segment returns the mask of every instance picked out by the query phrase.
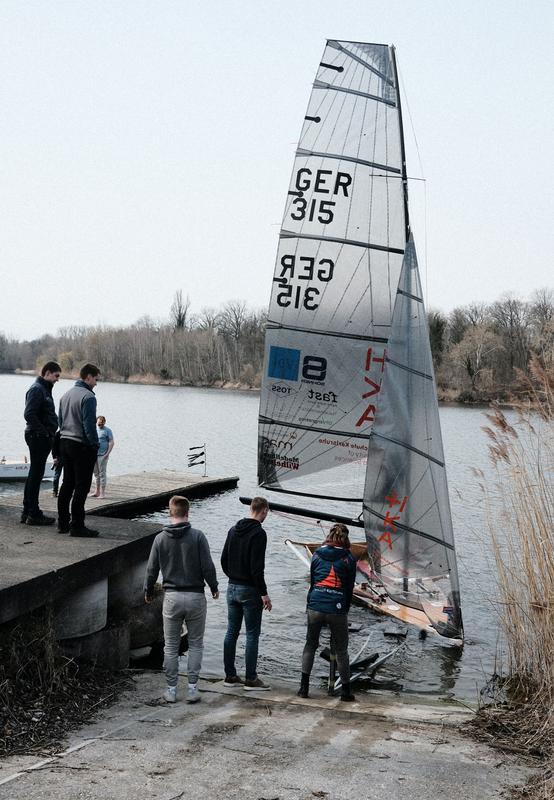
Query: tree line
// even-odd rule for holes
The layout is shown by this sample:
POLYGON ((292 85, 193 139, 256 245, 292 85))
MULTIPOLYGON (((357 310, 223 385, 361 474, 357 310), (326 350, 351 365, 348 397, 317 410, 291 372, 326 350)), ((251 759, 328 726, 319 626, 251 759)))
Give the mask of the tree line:
MULTIPOLYGON (((218 310, 205 308, 198 314, 191 314, 189 298, 180 290, 175 293, 168 318, 159 322, 145 316, 128 327, 94 326, 69 326, 31 341, 12 340, 0 333, 0 371, 33 370, 48 360, 57 360, 66 374, 74 374, 84 361, 98 363, 105 379, 144 382, 169 382, 181 385, 209 386, 238 385, 257 388, 261 383, 266 312, 250 309, 243 301, 230 301, 218 310)), ((432 309, 428 314, 429 333, 439 395, 443 399, 470 401, 508 398, 532 368, 535 358, 549 371, 554 369, 554 290, 540 289, 527 301, 508 295, 491 304, 475 303, 455 308, 449 315, 432 309)))

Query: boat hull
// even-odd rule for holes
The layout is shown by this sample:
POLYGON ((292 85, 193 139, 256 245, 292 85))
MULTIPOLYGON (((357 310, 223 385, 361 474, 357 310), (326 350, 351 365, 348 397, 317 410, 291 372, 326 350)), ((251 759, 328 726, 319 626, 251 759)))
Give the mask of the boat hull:
MULTIPOLYGON (((361 542, 353 542, 351 550, 357 561, 357 580, 354 587, 353 598, 355 602, 378 614, 389 616, 437 638, 441 644, 449 646, 463 646, 463 639, 453 639, 443 636, 430 624, 429 617, 421 610, 398 603, 388 594, 383 584, 375 580, 368 562, 367 545, 361 542)), ((322 543, 292 541, 287 539, 286 543, 299 559, 309 567, 312 555, 322 543)), ((440 605, 447 602, 445 598, 436 605, 440 605)), ((447 621, 446 614, 443 621, 447 621)))

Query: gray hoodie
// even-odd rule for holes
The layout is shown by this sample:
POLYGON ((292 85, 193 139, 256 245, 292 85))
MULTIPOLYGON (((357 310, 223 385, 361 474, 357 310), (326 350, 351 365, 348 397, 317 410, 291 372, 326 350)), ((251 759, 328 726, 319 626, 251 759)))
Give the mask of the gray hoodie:
POLYGON ((213 595, 218 589, 216 571, 211 556, 208 542, 204 532, 191 527, 190 522, 167 525, 156 537, 153 543, 147 567, 144 586, 145 595, 151 596, 160 570, 163 577, 163 586, 166 591, 184 591, 204 593, 204 583, 207 583, 213 595))

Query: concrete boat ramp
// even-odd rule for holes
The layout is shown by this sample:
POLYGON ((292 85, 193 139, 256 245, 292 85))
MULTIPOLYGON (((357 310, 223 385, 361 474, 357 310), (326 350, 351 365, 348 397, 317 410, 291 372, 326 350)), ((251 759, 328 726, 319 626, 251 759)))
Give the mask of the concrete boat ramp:
MULTIPOLYGON (((127 667, 129 650, 149 645, 161 638, 161 628, 159 603, 145 606, 142 589, 145 567, 152 541, 161 526, 146 522, 129 520, 124 517, 164 507, 172 495, 181 494, 194 498, 236 487, 238 477, 206 478, 173 471, 116 476, 110 480, 108 498, 102 500, 90 498, 87 502, 88 525, 100 531, 97 539, 81 539, 58 534, 55 526, 27 526, 19 523, 23 494, 5 495, 0 506, 0 625, 11 622, 28 613, 44 606, 52 608, 54 631, 70 655, 96 659, 113 668, 127 667)), ((56 500, 52 495, 51 484, 44 483, 40 501, 42 510, 55 514, 56 500)))
POLYGON ((466 709, 421 698, 403 698, 373 692, 358 696, 358 703, 347 704, 326 696, 316 685, 309 700, 299 700, 292 685, 272 682, 272 692, 248 693, 223 687, 222 682, 201 681, 201 702, 190 706, 181 700, 170 706, 159 701, 164 679, 159 674, 145 673, 137 676, 135 691, 129 692, 93 723, 73 733, 62 751, 49 757, 19 756, 0 761, 0 795, 16 800, 63 797, 85 800, 135 800, 142 797, 163 800, 334 800, 447 800, 459 796, 467 800, 488 800, 501 797, 504 787, 526 782, 526 772, 513 760, 463 734, 458 725, 472 714, 466 709))

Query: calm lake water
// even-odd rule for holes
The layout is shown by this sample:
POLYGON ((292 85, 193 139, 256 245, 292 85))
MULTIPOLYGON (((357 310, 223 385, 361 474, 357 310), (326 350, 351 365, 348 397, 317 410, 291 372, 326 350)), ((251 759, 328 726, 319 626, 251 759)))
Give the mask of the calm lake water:
MULTIPOLYGON (((109 475, 161 469, 187 470, 188 448, 206 443, 209 476, 239 475, 239 489, 192 502, 191 522, 207 534, 217 568, 228 527, 247 512, 237 497, 256 493, 256 457, 258 394, 252 393, 186 388, 98 383, 98 412, 106 416, 108 425, 113 431, 116 444, 110 460, 109 475)), ((411 630, 401 651, 390 659, 379 675, 397 682, 400 691, 473 701, 495 667, 499 627, 491 601, 491 587, 494 581, 488 530, 483 521, 483 499, 471 467, 479 468, 492 477, 482 425, 486 423, 483 410, 445 405, 440 412, 448 472, 460 578, 466 640, 463 650, 442 647, 431 638, 423 641, 411 630)), ((296 681, 299 675, 300 659, 305 634, 304 613, 307 582, 306 569, 283 543, 286 538, 320 539, 318 528, 308 525, 300 527, 289 519, 271 513, 265 525, 268 534, 267 581, 274 607, 271 614, 264 614, 259 669, 264 678, 273 675, 296 681)), ((0 421, 0 457, 20 458, 26 453, 23 416, 24 393, 33 380, 27 376, 0 375, 1 416, 0 421)), ((388 652, 397 644, 383 634, 394 622, 354 606, 349 619, 363 627, 351 637, 350 653, 354 653, 369 636, 369 651, 388 652)), ((220 673, 222 645, 226 616, 224 595, 219 601, 208 600, 208 625, 204 665, 209 672, 220 673)), ((55 403, 73 382, 62 380, 54 388, 55 403)), ((220 585, 223 596, 227 581, 219 567, 220 585)), ((15 489, 0 485, 0 498, 15 489)), ((314 668, 323 675, 327 667, 323 661, 314 668)), ((163 512, 150 517, 161 522, 166 518, 163 512)), ((361 538, 359 530, 353 538, 361 538)))

